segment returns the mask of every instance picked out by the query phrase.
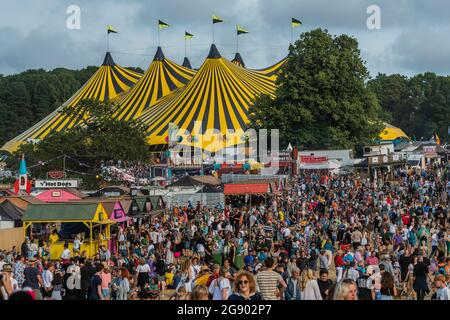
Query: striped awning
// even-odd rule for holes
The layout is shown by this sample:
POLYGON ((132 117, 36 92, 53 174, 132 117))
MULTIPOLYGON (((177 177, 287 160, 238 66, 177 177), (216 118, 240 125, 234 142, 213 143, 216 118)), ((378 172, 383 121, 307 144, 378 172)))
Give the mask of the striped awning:
POLYGON ((267 94, 273 96, 276 87, 273 79, 258 72, 243 68, 223 58, 213 43, 208 57, 192 80, 183 88, 176 91, 144 112, 139 119, 148 125, 148 140, 151 145, 167 144, 169 123, 178 126, 183 141, 179 143, 192 145, 195 147, 215 151, 230 146, 245 142, 242 138, 248 122, 248 111, 254 99, 261 94, 267 94))
POLYGON ((62 113, 63 108, 74 107, 81 101, 87 99, 93 99, 101 101, 106 101, 115 99, 122 93, 128 91, 139 79, 142 75, 117 65, 109 52, 107 52, 102 65, 82 87, 67 101, 61 106, 35 125, 18 136, 5 144, 1 149, 13 153, 21 144, 31 140, 41 140, 51 133, 69 129, 77 125, 83 120, 83 116, 77 115, 67 115, 62 113))
POLYGON ((187 84, 195 74, 195 71, 179 65, 171 61, 165 57, 161 48, 159 46, 152 62, 142 78, 133 89, 129 91, 126 95, 118 100, 119 108, 115 115, 117 119, 131 120, 138 117, 148 108, 153 105, 159 100, 169 94, 173 91, 187 84))

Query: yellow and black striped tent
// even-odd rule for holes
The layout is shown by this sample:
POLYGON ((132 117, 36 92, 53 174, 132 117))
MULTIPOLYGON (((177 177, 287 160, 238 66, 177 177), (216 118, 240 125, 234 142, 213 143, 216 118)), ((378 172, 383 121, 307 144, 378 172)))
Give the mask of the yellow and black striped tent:
POLYGON ((278 74, 280 70, 283 66, 288 60, 288 57, 285 58, 278 62, 273 65, 263 69, 252 70, 254 71, 264 75, 268 77, 272 80, 275 81, 277 78, 278 74))
POLYGON ((275 89, 275 83, 273 79, 258 72, 243 68, 223 58, 213 43, 207 58, 193 79, 183 88, 176 91, 145 111, 140 118, 148 127, 148 140, 150 145, 163 145, 168 143, 168 128, 170 124, 178 127, 180 143, 211 151, 216 151, 226 147, 245 142, 242 136, 248 122, 248 111, 254 99, 261 94, 268 94, 273 96, 275 89))
POLYGON ((195 71, 179 65, 166 58, 160 46, 158 48, 153 60, 148 69, 138 83, 128 93, 118 100, 119 107, 114 117, 119 119, 130 120, 135 119, 141 115, 146 109, 153 105, 159 100, 178 88, 182 87, 191 80, 195 73, 195 71))
POLYGON ((238 51, 235 55, 234 59, 230 61, 233 63, 240 66, 245 68, 245 64, 239 52, 238 51))
POLYGON ((41 140, 51 133, 71 128, 77 125, 83 120, 82 116, 72 115, 67 115, 61 112, 65 107, 74 107, 81 101, 85 99, 95 99, 101 101, 106 101, 116 99, 120 94, 129 90, 143 75, 132 71, 115 64, 111 54, 107 51, 102 65, 82 87, 68 100, 61 106, 35 125, 7 143, 0 149, 12 153, 23 143, 30 141, 34 141, 41 140))

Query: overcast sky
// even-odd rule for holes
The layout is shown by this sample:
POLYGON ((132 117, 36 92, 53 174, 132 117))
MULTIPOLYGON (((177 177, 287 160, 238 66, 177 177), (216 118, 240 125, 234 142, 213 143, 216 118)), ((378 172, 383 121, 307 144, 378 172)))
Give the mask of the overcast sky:
POLYGON ((333 34, 345 33, 354 36, 358 39, 363 57, 373 77, 378 73, 399 73, 407 75, 430 71, 442 74, 450 74, 450 0, 380 0, 376 1, 362 0, 134 0, 19 0, 10 1, 1 0, 0 21, 0 74, 13 74, 27 69, 65 67, 75 69, 101 64, 106 48, 106 24, 112 24, 120 33, 111 35, 110 48, 116 63, 125 66, 137 66, 146 69, 151 61, 157 46, 157 20, 161 19, 172 26, 161 31, 161 45, 167 57, 178 63, 182 62, 184 55, 184 30, 196 35, 189 43, 188 55, 194 67, 199 67, 208 53, 211 42, 211 14, 219 15, 225 22, 215 25, 215 42, 223 56, 232 59, 235 51, 235 28, 238 23, 248 30, 250 34, 240 36, 239 50, 248 67, 261 68, 275 63, 286 55, 290 37, 290 19, 295 16, 305 24, 294 31, 297 38, 301 32, 319 27, 327 29, 333 34), (369 30, 366 26, 368 5, 378 5, 381 10, 381 30, 369 30), (81 30, 71 30, 66 27, 67 9, 71 5, 78 5, 81 10, 81 30))

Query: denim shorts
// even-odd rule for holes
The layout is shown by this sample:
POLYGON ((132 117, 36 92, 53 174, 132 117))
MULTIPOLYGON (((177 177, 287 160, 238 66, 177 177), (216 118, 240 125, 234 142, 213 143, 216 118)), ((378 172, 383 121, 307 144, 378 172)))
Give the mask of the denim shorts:
POLYGON ((102 291, 102 295, 105 297, 109 297, 110 295, 110 289, 104 289, 103 287, 102 291))

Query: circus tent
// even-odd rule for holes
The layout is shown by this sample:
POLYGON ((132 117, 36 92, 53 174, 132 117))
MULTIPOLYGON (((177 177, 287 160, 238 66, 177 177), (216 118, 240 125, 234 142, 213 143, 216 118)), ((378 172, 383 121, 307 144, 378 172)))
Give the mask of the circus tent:
POLYGON ((276 70, 284 63, 279 63, 269 68, 258 71, 248 70, 233 63, 222 57, 213 43, 207 58, 193 79, 183 88, 176 91, 144 112, 140 118, 148 127, 148 140, 150 145, 163 145, 168 143, 168 128, 170 124, 179 127, 179 143, 186 144, 191 144, 195 147, 212 151, 221 149, 225 146, 232 146, 246 141, 241 138, 248 122, 248 111, 255 98, 261 94, 267 94, 273 96, 275 89, 276 70))
POLYGON ((122 93, 127 91, 139 80, 142 75, 133 71, 123 68, 115 63, 110 53, 107 51, 102 65, 82 87, 68 100, 61 106, 35 125, 18 136, 5 144, 0 150, 4 150, 12 153, 23 143, 31 140, 34 141, 43 139, 51 133, 69 129, 80 123, 84 118, 79 115, 67 115, 61 112, 65 108, 70 107, 74 107, 81 101, 85 99, 93 99, 101 101, 106 101, 115 99, 122 93))
POLYGON ((169 94, 176 89, 182 87, 188 83, 195 74, 195 71, 177 64, 173 62, 165 57, 161 48, 159 46, 152 62, 142 78, 129 92, 118 100, 119 107, 114 116, 118 119, 130 120, 138 117, 148 108, 153 105, 159 100, 169 94))

